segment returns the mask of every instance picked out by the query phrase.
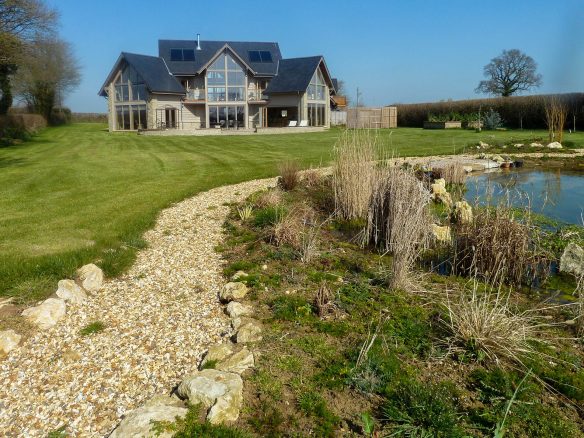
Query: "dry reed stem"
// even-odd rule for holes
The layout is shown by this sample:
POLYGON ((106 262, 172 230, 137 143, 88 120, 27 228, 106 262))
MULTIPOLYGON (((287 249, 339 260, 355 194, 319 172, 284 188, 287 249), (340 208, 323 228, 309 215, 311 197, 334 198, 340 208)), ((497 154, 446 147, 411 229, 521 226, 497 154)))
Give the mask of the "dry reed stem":
POLYGON ((454 164, 447 165, 443 170, 442 168, 441 176, 445 179, 446 183, 451 184, 465 184, 467 174, 462 165, 454 163, 454 164))
POLYGON ((392 255, 390 287, 395 288, 407 288, 411 286, 411 273, 415 263, 421 252, 427 245, 429 237, 431 218, 428 208, 431 198, 430 193, 416 177, 413 170, 406 170, 393 166, 383 166, 379 173, 379 177, 370 204, 365 235, 368 242, 372 243, 384 252, 392 255))
POLYGON ((297 162, 289 160, 280 164, 278 168, 280 175, 279 183, 282 189, 288 191, 293 190, 297 185, 299 181, 299 172, 300 168, 297 162))
POLYGON ((255 202, 255 206, 259 208, 274 207, 278 205, 282 202, 282 191, 278 188, 274 188, 276 189, 271 189, 260 194, 255 202))
POLYGON ((376 177, 375 163, 377 146, 375 137, 368 130, 350 130, 342 134, 335 145, 333 155, 334 159, 333 168, 333 189, 336 209, 339 216, 347 220, 366 217, 376 177))

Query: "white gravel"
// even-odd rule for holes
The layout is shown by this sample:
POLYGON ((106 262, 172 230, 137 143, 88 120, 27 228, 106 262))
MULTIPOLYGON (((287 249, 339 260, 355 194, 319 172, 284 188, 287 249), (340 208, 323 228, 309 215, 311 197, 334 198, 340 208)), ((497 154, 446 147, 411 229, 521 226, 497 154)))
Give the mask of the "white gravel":
POLYGON ((124 413, 137 407, 155 394, 168 393, 184 375, 196 369, 202 353, 229 331, 229 321, 218 301, 218 293, 223 283, 221 257, 213 249, 222 239, 222 225, 229 210, 223 203, 242 200, 253 192, 275 184, 275 179, 266 179, 213 189, 179 203, 161 212, 154 229, 145 234, 149 247, 139 252, 136 262, 125 276, 105 282, 104 288, 80 305, 68 305, 67 314, 54 328, 38 332, 0 362, 0 436, 42 436, 64 425, 69 436, 90 437, 107 435, 117 424, 124 413), (102 321, 106 327, 102 332, 83 337, 78 331, 92 321, 102 321))

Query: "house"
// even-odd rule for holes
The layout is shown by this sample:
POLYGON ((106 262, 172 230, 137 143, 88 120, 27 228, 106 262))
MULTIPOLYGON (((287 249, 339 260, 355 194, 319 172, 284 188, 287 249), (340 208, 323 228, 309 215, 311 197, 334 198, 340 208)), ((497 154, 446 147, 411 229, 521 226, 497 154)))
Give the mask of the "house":
POLYGON ((331 98, 335 93, 333 80, 322 56, 283 59, 278 44, 273 42, 202 41, 197 34, 197 40, 159 40, 159 57, 122 52, 98 94, 108 99, 109 131, 152 129, 198 130, 203 129, 253 129, 267 127, 281 127, 293 125, 329 127, 331 98))

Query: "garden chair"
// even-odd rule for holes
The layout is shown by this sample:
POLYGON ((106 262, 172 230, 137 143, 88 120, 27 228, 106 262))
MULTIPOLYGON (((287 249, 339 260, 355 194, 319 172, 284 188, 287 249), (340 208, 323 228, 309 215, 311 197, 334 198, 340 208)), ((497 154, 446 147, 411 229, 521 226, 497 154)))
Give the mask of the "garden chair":
POLYGON ((295 120, 291 120, 290 122, 289 120, 289 124, 288 127, 296 127, 297 125, 297 121, 295 120))

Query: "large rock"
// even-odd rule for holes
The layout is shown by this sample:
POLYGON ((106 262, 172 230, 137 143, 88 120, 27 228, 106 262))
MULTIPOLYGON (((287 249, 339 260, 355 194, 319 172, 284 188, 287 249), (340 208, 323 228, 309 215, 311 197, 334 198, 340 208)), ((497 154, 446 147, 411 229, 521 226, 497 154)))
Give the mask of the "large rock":
POLYGON ((563 272, 569 273, 577 277, 584 277, 584 249, 578 245, 572 242, 570 242, 566 247, 561 257, 560 262, 560 270, 563 272))
POLYGON ((231 321, 231 324, 234 331, 240 330, 238 329, 245 324, 250 323, 255 323, 258 321, 254 319, 249 317, 242 316, 242 317, 233 318, 231 321))
POLYGON ((238 327, 235 339, 237 343, 247 343, 258 342, 262 340, 262 332, 263 330, 261 325, 258 321, 254 320, 250 320, 244 322, 238 327))
POLYGON ((453 215, 455 221, 459 223, 469 223, 473 221, 473 213, 472 208, 468 202, 464 201, 459 201, 454 204, 453 215))
POLYGON ((236 421, 238 419, 243 397, 242 393, 243 389, 243 382, 241 378, 238 374, 210 369, 206 369, 192 375, 185 377, 179 386, 177 392, 182 397, 188 399, 191 404, 201 404, 208 408, 207 420, 213 424, 217 424, 236 421))
POLYGON ((451 243, 452 238, 451 231, 449 226, 440 226, 436 224, 431 224, 431 232, 433 237, 437 242, 444 243, 451 243))
POLYGON ((249 316, 253 315, 254 311, 253 306, 243 304, 235 301, 233 301, 228 304, 226 308, 228 315, 232 318, 236 318, 244 316, 249 316))
POLYGON ((547 148, 552 149, 561 149, 564 147, 558 142, 552 142, 547 145, 547 148))
POLYGON ((213 361, 218 362, 233 354, 234 350, 232 344, 228 343, 224 343, 220 344, 216 344, 210 347, 207 352, 200 365, 201 369, 203 369, 207 363, 213 361))
POLYGON ((60 319, 63 318, 66 312, 66 304, 62 299, 54 298, 49 298, 37 306, 26 309, 21 313, 28 321, 42 329, 47 329, 57 324, 60 319))
POLYGON ((452 205, 452 200, 451 195, 447 192, 446 187, 446 183, 444 179, 440 178, 435 180, 431 186, 432 198, 437 202, 443 203, 449 207, 452 205))
POLYGON ((540 148, 544 146, 541 143, 537 142, 532 142, 530 145, 530 147, 536 148, 540 148))
POLYGON ((158 434, 153 430, 154 422, 158 421, 175 422, 177 417, 184 418, 188 411, 183 402, 177 398, 164 395, 156 395, 144 405, 128 413, 115 430, 111 433, 110 438, 160 437, 165 438, 169 438, 173 436, 175 432, 169 431, 162 432, 158 434))
POLYGON ((0 331, 0 354, 7 354, 16 348, 20 342, 21 336, 13 330, 9 329, 10 330, 0 331))
POLYGON ((255 365, 254 357, 253 353, 244 346, 241 350, 217 362, 215 366, 215 369, 223 371, 235 373, 240 374, 250 368, 253 368, 255 365))
POLYGON ((96 292, 100 290, 103 284, 104 275, 102 270, 94 264, 88 264, 83 266, 77 270, 77 276, 81 284, 84 289, 90 292, 96 292))
POLYGON ((240 282, 228 282, 223 288, 220 293, 220 299, 224 302, 228 302, 236 300, 243 299, 247 295, 248 291, 248 287, 244 283, 240 282))
POLYGON ((66 301, 68 301, 74 304, 81 304, 87 297, 87 295, 83 288, 78 285, 72 280, 66 279, 58 281, 58 289, 56 293, 58 297, 66 301))

